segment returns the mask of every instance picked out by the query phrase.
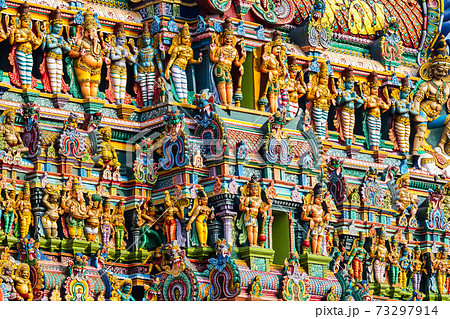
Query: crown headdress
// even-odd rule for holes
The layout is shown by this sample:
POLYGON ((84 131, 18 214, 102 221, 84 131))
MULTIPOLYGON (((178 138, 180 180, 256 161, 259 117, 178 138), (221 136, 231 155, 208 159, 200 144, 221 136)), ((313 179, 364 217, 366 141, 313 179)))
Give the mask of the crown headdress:
POLYGON ((82 185, 79 180, 78 177, 74 177, 73 181, 72 190, 74 191, 78 191, 83 189, 82 185))
POLYGON ((327 78, 329 75, 328 71, 328 67, 326 63, 327 62, 321 62, 320 67, 320 69, 318 75, 321 78, 327 78))
POLYGON ((95 20, 94 15, 91 11, 89 7, 83 14, 84 18, 84 22, 83 25, 84 29, 98 28, 97 27, 97 23, 95 20))
POLYGON ((63 24, 63 22, 61 18, 61 11, 58 6, 56 9, 52 11, 52 15, 50 19, 50 24, 52 25, 59 24, 63 24))
POLYGON ((223 36, 230 35, 234 35, 233 28, 232 19, 228 17, 229 18, 226 18, 222 26, 223 26, 223 33, 222 31, 223 36))
POLYGON ((118 22, 115 26, 114 35, 115 33, 116 38, 123 37, 125 37, 126 36, 124 27, 124 23, 122 22, 118 22))
POLYGON ((180 37, 189 36, 190 38, 190 34, 189 25, 186 23, 188 22, 186 22, 183 27, 180 34, 182 36, 180 37))
POLYGON ((341 75, 344 81, 354 81, 353 67, 349 66, 342 71, 341 75))
POLYGON ((148 22, 144 22, 143 25, 142 37, 149 37, 151 36, 149 24, 148 22))
POLYGON ((406 92, 407 92, 411 91, 411 87, 409 85, 409 81, 407 77, 405 77, 401 79, 401 85, 402 83, 400 90, 406 92))
POLYGON ((281 36, 281 35, 280 31, 276 30, 274 32, 273 30, 272 37, 271 46, 281 46, 283 43, 281 36))
POLYGON ((31 15, 29 12, 29 4, 26 2, 25 2, 20 6, 18 11, 19 11, 18 15, 20 20, 31 20, 31 15))
POLYGON ((449 66, 450 64, 450 58, 447 53, 447 46, 444 35, 441 35, 434 49, 433 54, 432 61, 432 65, 436 65, 443 64, 449 66))
POLYGON ((374 88, 378 88, 380 85, 380 83, 378 81, 378 76, 376 72, 374 71, 372 72, 371 72, 367 78, 367 81, 369 86, 374 88))

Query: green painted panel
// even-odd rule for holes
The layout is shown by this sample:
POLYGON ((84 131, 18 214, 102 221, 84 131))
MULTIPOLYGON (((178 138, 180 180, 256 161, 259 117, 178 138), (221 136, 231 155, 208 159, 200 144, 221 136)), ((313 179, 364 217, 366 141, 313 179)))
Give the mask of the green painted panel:
POLYGON ((247 57, 244 63, 244 74, 242 80, 242 85, 243 99, 241 103, 241 107, 244 107, 250 109, 254 109, 255 103, 253 93, 253 67, 252 63, 253 59, 253 53, 247 51, 247 57))
POLYGON ((273 263, 283 265, 284 261, 289 255, 290 250, 289 227, 289 220, 287 212, 273 212, 274 216, 274 219, 272 227, 272 237, 273 249, 275 252, 273 263))

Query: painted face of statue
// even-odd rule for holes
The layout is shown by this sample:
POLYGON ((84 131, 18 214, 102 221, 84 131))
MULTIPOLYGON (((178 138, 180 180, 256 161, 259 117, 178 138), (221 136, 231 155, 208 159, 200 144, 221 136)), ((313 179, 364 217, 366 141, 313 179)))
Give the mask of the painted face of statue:
POLYGON ((9 114, 9 116, 8 114, 5 118, 5 123, 8 124, 14 124, 15 120, 15 116, 9 114))
POLYGON ((56 23, 58 24, 54 24, 52 27, 51 31, 54 35, 55 34, 59 35, 62 28, 62 24, 56 23))
POLYGON ((201 197, 200 200, 201 205, 207 205, 208 203, 208 198, 206 197, 201 197))
POLYGON ((370 93, 373 95, 378 95, 378 87, 373 87, 370 89, 370 93))
POLYGON ((254 186, 251 186, 250 189, 250 195, 253 196, 257 196, 258 194, 258 187, 254 186))
POLYGON ((434 66, 433 71, 434 78, 440 80, 447 76, 448 72, 448 66, 445 66, 441 64, 434 66))
POLYGON ((124 37, 120 37, 116 38, 116 45, 120 47, 121 47, 125 44, 126 38, 124 37))
POLYGON ((345 81, 344 84, 344 88, 347 90, 352 90, 354 88, 354 84, 355 82, 351 80, 347 80, 349 81, 345 81))
POLYGON ((291 79, 295 79, 297 75, 297 71, 295 70, 291 70, 289 73, 291 79))
POLYGON ((59 200, 59 196, 56 194, 51 194, 49 200, 50 198, 50 202, 53 203, 57 203, 59 200))
POLYGON ((30 275, 28 270, 26 269, 25 268, 22 272, 22 278, 29 279, 29 277, 30 275))
POLYGON ((25 192, 23 196, 24 198, 24 200, 29 200, 30 198, 30 193, 26 192, 25 192))
POLYGON ((181 39, 181 43, 184 45, 188 45, 190 42, 190 36, 183 36, 181 39))
POLYGON ((107 132, 106 131, 103 135, 103 141, 110 141, 111 139, 111 134, 107 132))
POLYGON ((142 42, 144 46, 149 46, 151 43, 151 38, 146 36, 147 37, 143 37, 142 40, 142 42))
POLYGON ((281 46, 277 45, 278 46, 274 46, 272 49, 272 53, 276 55, 280 53, 281 51, 281 46))
POLYGON ((84 200, 83 194, 82 190, 72 190, 72 197, 75 199, 79 202, 83 202, 84 200))
POLYGON ((85 38, 87 38, 91 41, 94 41, 97 37, 97 32, 96 28, 92 27, 91 27, 85 30, 85 38))
POLYGON ((316 195, 314 198, 314 203, 317 205, 322 205, 323 199, 323 195, 316 195))
POLYGON ((231 35, 226 35, 224 40, 225 44, 232 44, 233 40, 233 36, 231 35))
POLYGON ((125 283, 124 285, 123 283, 122 290, 125 294, 129 294, 131 291, 131 285, 129 283, 125 283))
POLYGON ((325 77, 319 77, 319 84, 326 85, 328 83, 328 79, 325 77))
POLYGON ((407 99, 410 93, 410 91, 401 91, 400 94, 400 98, 403 99, 407 99))
POLYGON ((21 21, 21 24, 22 28, 30 28, 31 20, 29 19, 25 19, 21 21))

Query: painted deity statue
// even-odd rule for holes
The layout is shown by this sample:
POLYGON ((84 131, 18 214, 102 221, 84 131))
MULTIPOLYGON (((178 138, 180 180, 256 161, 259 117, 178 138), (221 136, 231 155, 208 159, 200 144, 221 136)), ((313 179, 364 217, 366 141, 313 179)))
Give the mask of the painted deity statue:
POLYGON ((443 35, 441 36, 433 53, 433 57, 421 66, 418 73, 423 81, 419 86, 414 95, 414 109, 420 113, 414 117, 416 133, 414 139, 412 151, 412 155, 417 156, 419 149, 424 141, 427 134, 427 129, 445 126, 444 127, 440 140, 437 146, 444 151, 444 146, 447 140, 447 134, 450 130, 450 122, 447 115, 440 115, 442 108, 447 102, 450 95, 450 85, 449 78, 450 58, 447 54, 447 46, 443 35))
POLYGON ((409 249, 407 245, 408 244, 404 244, 401 249, 400 253, 399 264, 400 269, 399 276, 399 280, 400 286, 402 289, 406 289, 407 285, 407 275, 411 268, 411 261, 409 255, 409 249))
POLYGON ((88 209, 85 202, 84 198, 82 185, 76 176, 73 180, 73 184, 69 194, 67 190, 61 199, 61 207, 66 215, 65 218, 65 222, 68 230, 66 236, 72 239, 82 239, 84 230, 84 221, 88 216, 88 209))
POLYGON ((447 249, 444 246, 440 247, 440 248, 435 260, 433 262, 433 268, 435 269, 436 273, 436 282, 438 290, 441 295, 447 293, 446 283, 447 279, 447 276, 450 272, 450 264, 448 260, 447 261, 448 253, 447 249))
POLYGON ((113 289, 111 293, 111 297, 110 300, 113 301, 135 301, 135 300, 131 293, 132 293, 132 282, 130 279, 126 279, 120 280, 115 279, 115 281, 113 284, 113 289))
POLYGON ((112 225, 114 226, 115 232, 115 239, 116 249, 124 249, 124 242, 123 244, 124 239, 128 239, 128 233, 125 226, 125 219, 124 215, 125 209, 125 203, 123 199, 121 199, 114 209, 114 210, 112 218, 112 225))
POLYGON ((373 238, 373 243, 369 254, 373 261, 373 269, 374 279, 376 283, 385 283, 386 277, 385 279, 386 260, 388 253, 386 246, 386 233, 384 227, 381 227, 379 235, 375 238, 373 238))
POLYGON ((12 46, 12 50, 15 50, 15 64, 19 72, 21 87, 24 89, 31 89, 32 83, 32 77, 33 59, 32 52, 40 46, 43 40, 43 36, 40 30, 40 23, 36 22, 35 26, 37 31, 37 36, 33 33, 31 16, 29 12, 29 6, 27 2, 24 2, 19 8, 18 18, 19 24, 14 27, 9 36, 9 41, 12 46))
POLYGON ((221 34, 212 36, 212 42, 210 46, 210 61, 215 64, 213 73, 219 96, 222 105, 232 105, 233 99, 233 87, 232 68, 234 64, 238 68, 241 75, 235 89, 240 92, 242 77, 244 70, 243 64, 246 58, 246 53, 243 40, 239 43, 241 48, 240 53, 236 48, 237 39, 233 31, 233 27, 231 18, 226 18, 223 27, 221 34))
POLYGON ((121 105, 125 103, 126 88, 127 80, 127 64, 132 66, 136 61, 135 56, 130 51, 126 43, 126 36, 123 22, 119 22, 115 25, 114 34, 110 36, 110 40, 111 48, 109 52, 109 58, 111 62, 110 69, 110 80, 112 85, 114 101, 116 105, 121 105))
POLYGON ((415 246, 414 248, 412 263, 411 267, 412 271, 411 274, 413 289, 415 291, 419 291, 420 287, 421 280, 422 274, 422 270, 425 266, 423 260, 421 251, 419 246, 415 246))
POLYGON ((166 189, 165 194, 165 198, 164 202, 165 206, 164 217, 163 231, 167 238, 167 243, 170 243, 176 240, 177 227, 177 223, 174 216, 178 216, 178 218, 183 219, 184 217, 184 210, 176 205, 174 199, 166 189))
POLYGON ((158 219, 155 215, 155 208, 152 204, 150 198, 143 203, 141 207, 137 206, 138 217, 138 221, 137 226, 140 227, 140 249, 145 249, 151 251, 162 244, 162 241, 157 231, 160 227, 157 224, 158 219))
POLYGON ((325 227, 332 218, 332 213, 330 205, 326 204, 324 210, 324 195, 321 183, 317 183, 311 192, 305 198, 302 210, 301 220, 309 223, 309 229, 306 238, 311 238, 311 254, 325 254, 322 250, 322 241, 325 236, 325 227))
POLYGON ((61 12, 59 8, 57 8, 52 12, 52 16, 50 19, 50 29, 48 33, 46 33, 41 47, 45 54, 45 66, 48 71, 49 83, 53 94, 57 94, 61 93, 63 80, 63 54, 69 52, 71 48, 70 44, 66 41, 62 35, 63 26, 63 22, 61 18, 61 12))
POLYGON ((366 237, 364 233, 360 231, 359 238, 354 239, 352 248, 349 253, 349 258, 347 264, 351 265, 352 273, 353 277, 358 281, 362 281, 363 267, 364 262, 367 258, 368 254, 364 247, 366 237))
MULTIPOLYGON (((165 58, 165 52, 160 33, 153 35, 150 32, 148 23, 144 22, 143 27, 143 31, 137 42, 137 60, 134 66, 135 81, 139 83, 141 91, 144 108, 153 105, 155 81, 157 74, 157 70, 159 75, 158 82, 163 73, 163 67, 162 62, 165 58)), ((188 85, 185 80, 185 85, 188 85)), ((178 67, 182 68, 179 64, 178 67)))
POLYGON ((30 186, 28 182, 25 181, 23 191, 19 193, 18 199, 16 201, 16 206, 15 208, 19 218, 20 232, 20 237, 23 238, 29 234, 29 229, 31 225, 34 225, 34 218, 33 214, 31 210, 30 193, 30 186))
POLYGON ((3 121, 0 125, 0 135, 4 142, 3 145, 4 148, 7 153, 11 153, 14 156, 19 156, 23 153, 28 153, 28 148, 24 146, 22 139, 19 132, 14 125, 16 117, 16 111, 13 107, 9 107, 4 111, 2 115, 3 117, 3 121))
POLYGON ((100 223, 101 235, 102 245, 106 247, 109 243, 111 238, 111 234, 115 231, 112 225, 112 218, 109 199, 106 199, 103 205, 103 209, 101 214, 100 217, 100 223))
POLYGON ((16 195, 15 182, 13 181, 7 188, 5 191, 5 197, 2 201, 2 205, 3 226, 3 230, 6 234, 10 234, 13 228, 13 224, 18 221, 18 216, 16 210, 16 195))
POLYGON ((307 90, 306 99, 312 102, 312 121, 314 128, 320 139, 325 140, 327 135, 328 115, 331 104, 335 104, 335 97, 330 90, 328 84, 328 80, 330 75, 328 72, 328 65, 323 61, 320 65, 320 71, 311 77, 311 81, 307 84, 307 90))
POLYGON ((57 238, 57 221, 59 218, 59 216, 63 214, 60 204, 60 194, 56 188, 50 183, 45 186, 45 194, 42 200, 42 203, 46 209, 46 210, 41 218, 43 228, 44 228, 45 237, 48 239, 51 238, 57 238))
POLYGON ((15 26, 14 24, 10 25, 9 26, 10 16, 8 15, 0 14, 0 20, 4 19, 2 18, 4 17, 6 29, 2 27, 4 26, 0 23, 0 42, 4 41, 4 40, 8 39, 12 31, 14 31, 15 26))
POLYGON ((100 215, 103 211, 102 204, 102 198, 99 194, 94 194, 90 199, 87 216, 88 216, 85 221, 85 236, 88 241, 92 242, 96 242, 97 238, 100 221, 100 215))
POLYGON ((399 256, 397 240, 395 238, 391 238, 390 251, 388 255, 387 256, 387 260, 388 266, 387 268, 389 277, 389 281, 391 285, 392 286, 397 285, 399 277, 400 269, 399 260, 400 256, 399 256))
POLYGON ((272 202, 268 198, 267 203, 262 200, 261 195, 261 187, 254 174, 250 180, 245 186, 241 187, 241 195, 239 199, 239 209, 242 213, 244 225, 246 229, 248 240, 250 246, 257 246, 258 242, 262 247, 266 239, 265 232, 265 222, 267 217, 267 213, 271 207, 272 202), (262 220, 260 230, 258 236, 258 215, 262 215, 262 220))
POLYGON ((202 188, 198 192, 194 202, 194 206, 189 214, 191 217, 186 227, 186 231, 190 231, 194 222, 195 222, 196 233, 198 237, 198 241, 201 247, 208 247, 207 242, 208 236, 208 232, 207 221, 214 219, 214 214, 211 209, 208 205, 208 196, 202 188))
POLYGON ((11 276, 14 275, 14 270, 16 267, 15 263, 11 260, 11 256, 9 254, 7 249, 0 255, 0 285, 3 286, 3 296, 8 295, 8 300, 17 300, 18 298, 15 288, 14 281, 11 276))
POLYGON ((364 103, 361 97, 355 92, 354 88, 355 80, 352 67, 348 66, 342 71, 341 76, 340 83, 336 100, 338 107, 334 121, 334 123, 339 133, 340 139, 345 142, 345 146, 352 145, 354 138, 355 114, 355 110, 363 105, 364 103))
POLYGON ((289 108, 288 113, 289 117, 293 118, 297 115, 299 108, 299 100, 302 96, 306 94, 306 85, 304 81, 304 75, 301 67, 297 63, 296 57, 289 56, 288 61, 288 68, 289 76, 287 80, 286 87, 286 91, 288 92, 288 96, 289 108))
POLYGON ((389 137, 394 144, 398 145, 398 149, 403 156, 409 157, 409 152, 410 144, 409 146, 410 132, 410 115, 419 115, 418 111, 413 106, 411 102, 411 89, 409 85, 409 81, 406 77, 401 79, 402 83, 400 90, 396 89, 391 92, 391 111, 394 116, 393 127, 389 133, 389 137))
POLYGON ((96 98, 98 93, 98 87, 101 81, 101 69, 104 61, 108 65, 110 62, 109 58, 105 58, 105 51, 103 47, 103 41, 101 32, 98 34, 97 24, 92 13, 89 8, 84 13, 83 34, 79 34, 76 39, 69 54, 70 57, 74 59, 74 69, 80 88, 83 99, 96 98))
POLYGON ((277 30, 272 33, 272 41, 263 46, 263 50, 260 71, 268 75, 268 79, 261 98, 259 102, 260 105, 269 105, 269 112, 273 114, 278 110, 278 99, 280 92, 280 84, 285 81, 286 69, 286 56, 284 53, 285 49, 280 32, 277 30))
POLYGON ((11 277, 14 281, 14 286, 19 298, 19 300, 32 301, 34 297, 33 292, 32 284, 30 280, 30 266, 25 263, 21 263, 17 268, 14 273, 11 277))
POLYGON ((409 188, 410 181, 410 177, 409 173, 407 173, 398 178, 396 182, 399 190, 397 204, 399 216, 399 221, 403 218, 405 221, 399 223, 399 225, 406 227, 406 226, 417 227, 417 221, 415 216, 418 209, 418 201, 417 197, 413 194, 409 188), (409 216, 409 220, 406 222, 406 212, 409 216))
POLYGON ((114 171, 118 170, 122 164, 118 160, 117 154, 115 149, 111 142, 111 126, 107 126, 100 129, 99 132, 102 137, 100 156, 99 160, 96 165, 102 169, 109 168, 114 171))
POLYGON ((202 62, 202 58, 201 53, 198 60, 193 59, 193 51, 191 47, 191 37, 189 29, 189 25, 185 23, 179 35, 175 36, 172 40, 168 53, 171 56, 165 72, 166 79, 169 80, 171 73, 172 82, 179 100, 183 103, 187 103, 188 89, 187 83, 186 68, 188 64, 198 64, 202 62))
MULTIPOLYGON (((368 134, 370 149, 375 151, 379 149, 380 140, 381 136, 381 114, 389 110, 389 105, 383 99, 379 97, 379 86, 378 77, 377 73, 374 71, 370 73, 367 79, 367 83, 363 83, 362 88, 364 104, 364 108, 367 112, 366 117, 366 122, 368 134)), ((387 94, 386 91, 383 93, 387 94)))

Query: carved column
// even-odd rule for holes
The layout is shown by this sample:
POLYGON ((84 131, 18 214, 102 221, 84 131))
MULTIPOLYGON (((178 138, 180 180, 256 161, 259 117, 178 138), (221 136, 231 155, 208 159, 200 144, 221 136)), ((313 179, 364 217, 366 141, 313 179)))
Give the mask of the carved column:
POLYGON ((238 214, 235 210, 234 201, 235 195, 226 193, 213 196, 210 200, 211 204, 215 207, 216 218, 221 219, 223 224, 223 238, 231 245, 233 245, 232 238, 232 219, 238 214))
POLYGON ((41 215, 44 213, 45 209, 42 205, 42 201, 44 194, 44 190, 40 187, 33 187, 30 191, 31 195, 30 199, 32 207, 32 211, 34 215, 34 234, 30 234, 30 238, 31 237, 37 240, 39 237, 38 227, 39 227, 41 215))

